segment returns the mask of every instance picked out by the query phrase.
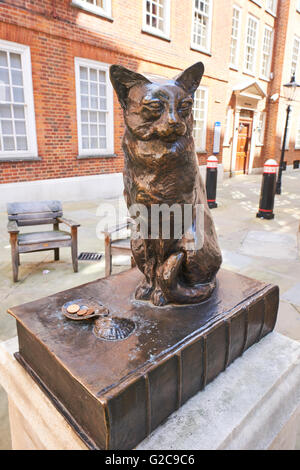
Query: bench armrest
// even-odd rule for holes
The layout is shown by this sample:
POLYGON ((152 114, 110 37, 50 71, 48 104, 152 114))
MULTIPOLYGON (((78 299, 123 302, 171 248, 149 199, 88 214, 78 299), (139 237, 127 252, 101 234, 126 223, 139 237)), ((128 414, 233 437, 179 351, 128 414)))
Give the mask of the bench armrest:
POLYGON ((130 223, 129 221, 121 224, 116 225, 109 228, 107 228, 107 230, 102 231, 103 234, 108 235, 112 235, 112 234, 120 231, 129 227, 129 223, 130 223))
POLYGON ((67 219, 63 217, 58 217, 57 220, 59 223, 63 223, 67 225, 72 228, 75 227, 80 227, 80 224, 77 223, 69 219, 67 219))
POLYGON ((7 229, 9 233, 19 233, 19 228, 17 222, 13 220, 12 220, 8 222, 7 229))

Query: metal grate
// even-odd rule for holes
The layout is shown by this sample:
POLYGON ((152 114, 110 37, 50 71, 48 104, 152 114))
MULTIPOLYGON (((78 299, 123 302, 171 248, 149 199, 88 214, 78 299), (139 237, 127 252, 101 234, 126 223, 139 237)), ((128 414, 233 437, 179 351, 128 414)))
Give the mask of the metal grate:
POLYGON ((93 253, 87 252, 83 252, 78 256, 78 260, 83 261, 97 261, 101 260, 102 256, 102 254, 100 253, 93 253))

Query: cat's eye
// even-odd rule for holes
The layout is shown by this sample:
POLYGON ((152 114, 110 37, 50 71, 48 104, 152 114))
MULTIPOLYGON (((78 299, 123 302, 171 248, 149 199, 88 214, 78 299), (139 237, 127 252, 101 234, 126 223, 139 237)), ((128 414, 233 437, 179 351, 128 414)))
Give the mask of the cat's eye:
POLYGON ((182 101, 179 106, 178 110, 181 111, 185 112, 186 110, 186 112, 191 110, 193 105, 193 101, 191 100, 184 100, 186 101, 182 101))
POLYGON ((144 103, 144 106, 151 110, 158 111, 160 111, 162 108, 162 103, 159 101, 150 101, 152 102, 144 103))

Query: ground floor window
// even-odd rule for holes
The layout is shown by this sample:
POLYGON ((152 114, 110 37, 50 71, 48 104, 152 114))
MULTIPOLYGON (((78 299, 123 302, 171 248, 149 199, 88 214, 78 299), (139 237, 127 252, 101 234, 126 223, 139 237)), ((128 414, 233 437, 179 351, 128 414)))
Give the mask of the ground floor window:
POLYGON ((203 87, 199 87, 195 93, 193 113, 194 113, 194 135, 196 151, 200 152, 204 152, 206 149, 206 140, 207 118, 208 94, 207 88, 203 87))
POLYGON ((0 159, 37 157, 36 132, 34 110, 30 53, 29 47, 5 41, 0 41, 0 118, 1 122, 0 131, 0 159))
POLYGON ((113 154, 114 150, 113 135, 113 93, 108 74, 109 69, 109 65, 84 59, 75 58, 76 79, 77 109, 79 156, 93 156, 98 155, 113 154))

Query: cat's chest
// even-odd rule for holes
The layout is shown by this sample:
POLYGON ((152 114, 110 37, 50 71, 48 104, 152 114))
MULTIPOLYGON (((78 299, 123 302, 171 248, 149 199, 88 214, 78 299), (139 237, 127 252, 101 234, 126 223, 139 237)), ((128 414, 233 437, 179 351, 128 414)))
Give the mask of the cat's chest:
POLYGON ((166 202, 171 203, 191 202, 194 192, 196 175, 198 170, 195 157, 193 146, 190 145, 190 139, 184 138, 180 139, 173 144, 167 144, 159 140, 154 142, 140 141, 125 138, 123 145, 125 153, 125 166, 124 170, 125 182, 125 187, 130 193, 135 203, 147 204, 162 203, 166 202))

